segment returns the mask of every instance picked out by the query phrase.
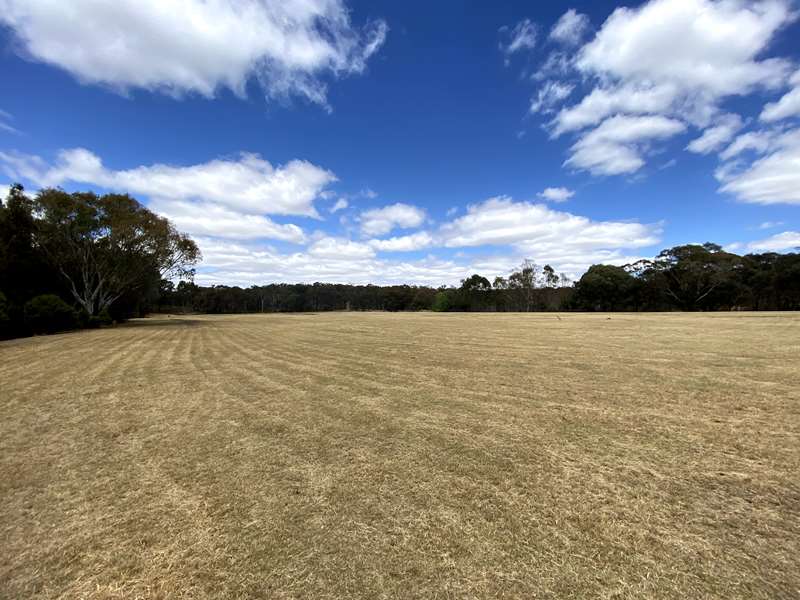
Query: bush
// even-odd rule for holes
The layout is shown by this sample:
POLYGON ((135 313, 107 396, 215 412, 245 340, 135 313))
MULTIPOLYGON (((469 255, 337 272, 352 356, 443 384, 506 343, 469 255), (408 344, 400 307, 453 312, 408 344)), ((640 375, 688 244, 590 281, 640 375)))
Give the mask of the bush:
POLYGON ((450 301, 447 293, 441 291, 436 294, 431 309, 436 312, 443 312, 447 311, 450 307, 450 301))
POLYGON ((9 308, 6 296, 0 291, 0 339, 4 338, 10 331, 11 327, 11 320, 9 314, 9 308))
POLYGON ((111 317, 107 308, 101 311, 98 315, 88 317, 87 327, 92 328, 98 328, 111 325, 113 321, 111 317))
POLYGON ((78 322, 78 316, 75 310, 57 296, 52 294, 44 294, 36 297, 26 303, 24 309, 25 321, 34 333, 53 333, 77 328, 78 322))

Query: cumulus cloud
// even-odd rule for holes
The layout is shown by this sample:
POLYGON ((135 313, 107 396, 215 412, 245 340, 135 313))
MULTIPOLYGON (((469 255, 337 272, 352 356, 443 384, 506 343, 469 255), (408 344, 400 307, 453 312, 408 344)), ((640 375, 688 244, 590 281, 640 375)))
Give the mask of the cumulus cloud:
POLYGON ((749 243, 746 248, 753 252, 773 252, 800 251, 800 232, 794 231, 785 231, 765 239, 749 243))
MULTIPOLYGON (((793 67, 789 60, 765 55, 777 32, 797 19, 790 0, 762 0, 751 2, 736 0, 650 0, 635 8, 616 8, 593 38, 573 53, 552 52, 534 76, 565 89, 579 82, 590 89, 575 102, 566 105, 554 95, 541 91, 542 106, 557 114, 545 125, 554 139, 570 132, 581 137, 566 165, 600 174, 630 173, 642 166, 646 157, 639 143, 591 144, 590 150, 585 147, 589 142, 597 142, 608 119, 633 117, 664 118, 702 129, 702 134, 688 144, 687 150, 702 154, 713 152, 727 144, 743 126, 741 117, 723 112, 721 106, 726 99, 758 92, 783 90, 793 67), (596 150, 611 152, 599 166, 596 150)), ((795 113, 794 89, 776 102, 765 107, 762 120, 777 120, 795 113)), ((554 27, 553 32, 562 31, 567 40, 581 39, 579 34, 571 36, 565 32, 584 32, 588 20, 569 10, 554 27)), ((539 108, 537 96, 532 105, 539 108)), ((660 136, 648 139, 667 139, 660 136)))
POLYGON ((538 37, 537 25, 528 19, 524 19, 518 23, 513 28, 503 27, 499 30, 504 36, 505 40, 500 42, 499 46, 501 51, 506 55, 506 65, 509 65, 509 57, 516 53, 527 50, 532 50, 536 45, 538 37))
POLYGON ((720 117, 714 126, 707 128, 700 137, 691 141, 687 147, 690 152, 701 154, 707 154, 716 151, 725 144, 731 141, 738 131, 744 126, 741 117, 735 114, 727 114, 720 117))
POLYGON ((538 194, 539 197, 546 200, 554 202, 565 202, 575 195, 574 191, 564 187, 553 188, 549 187, 538 194))
POLYGON ((0 168, 10 179, 29 181, 43 187, 59 186, 68 182, 91 185, 99 188, 149 197, 149 207, 173 220, 180 229, 194 235, 215 236, 245 239, 267 238, 296 243, 305 241, 305 235, 300 227, 292 224, 279 224, 264 215, 287 215, 319 217, 313 202, 323 193, 325 187, 337 179, 332 173, 308 162, 296 160, 276 168, 258 155, 243 153, 234 158, 218 159, 197 165, 181 166, 158 164, 125 170, 113 170, 105 167, 100 157, 86 149, 76 148, 60 152, 56 161, 51 165, 40 157, 13 152, 0 152, 0 168))
POLYGON ((360 243, 337 240, 321 240, 315 243, 312 251, 288 253, 282 253, 272 248, 264 248, 212 239, 199 238, 198 243, 203 254, 203 264, 195 278, 198 283, 206 285, 221 284, 246 286, 274 282, 324 282, 362 284, 414 284, 438 286, 444 284, 456 284, 475 269, 471 264, 429 256, 418 260, 390 260, 376 256, 369 248, 362 248, 360 243))
POLYGON ((343 0, 184 0, 176 3, 159 0, 114 0, 113 9, 95 0, 72 0, 63 3, 46 0, 0 0, 0 22, 13 29, 23 56, 62 68, 83 82, 107 85, 122 90, 133 88, 162 91, 174 95, 190 92, 212 97, 223 86, 244 97, 249 80, 258 81, 269 98, 283 98, 297 94, 319 104, 327 105, 326 79, 364 72, 368 59, 383 45, 388 29, 385 21, 372 21, 361 29, 354 27, 343 0))
POLYGON ((729 160, 745 152, 750 151, 761 153, 767 151, 774 142, 779 133, 774 131, 766 130, 761 130, 757 131, 751 131, 738 136, 719 155, 722 160, 729 160))
POLYGON ((739 154, 745 147, 763 155, 743 167, 739 163, 724 164, 717 170, 716 175, 721 184, 721 191, 732 194, 744 202, 762 204, 774 204, 779 203, 800 204, 800 129, 794 129, 778 135, 768 133, 761 135, 757 132, 742 141, 745 136, 740 136, 732 147, 736 144, 735 152, 728 150, 723 154, 730 158, 739 154))
POLYGON ((358 241, 321 234, 302 251, 286 253, 267 246, 202 237, 197 240, 205 258, 196 279, 203 284, 221 283, 245 285, 275 281, 319 281, 361 283, 410 283, 431 285, 456 284, 471 273, 478 272, 488 277, 507 274, 527 256, 576 278, 593 263, 625 264, 642 258, 636 251, 659 242, 660 229, 658 225, 646 225, 633 222, 595 221, 548 207, 499 197, 469 207, 466 214, 430 231, 422 231, 392 238, 358 241), (457 255, 453 258, 431 255, 413 261, 384 256, 380 253, 408 252, 442 247, 453 249, 471 248, 472 258, 457 255))
POLYGON ((209 201, 240 211, 265 214, 318 216, 313 203, 325 187, 336 180, 334 174, 307 161, 295 160, 276 168, 257 154, 243 153, 235 158, 216 159, 205 163, 188 166, 158 164, 126 170, 112 170, 105 167, 100 157, 82 147, 60 151, 54 165, 49 165, 41 157, 13 152, 0 152, 0 164, 9 177, 20 177, 42 186, 56 186, 69 182, 89 184, 108 189, 172 200, 198 200, 209 201))
POLYGON ((573 46, 580 42, 590 25, 590 21, 588 16, 577 12, 573 9, 570 9, 563 14, 550 31, 549 38, 566 45, 573 46))
POLYGON ((609 88, 599 87, 594 89, 577 104, 560 110, 550 125, 553 138, 568 132, 578 131, 601 122, 607 117, 618 114, 647 114, 667 112, 676 95, 675 86, 667 85, 655 86, 651 84, 643 83, 609 88))
POLYGON ((767 122, 773 122, 792 117, 800 116, 800 69, 794 73, 789 83, 794 86, 792 90, 787 93, 776 102, 767 104, 764 108, 760 116, 761 120, 767 122))
POLYGON ((601 74, 625 81, 646 81, 677 86, 689 101, 705 104, 726 96, 744 94, 758 87, 777 87, 782 85, 789 63, 778 59, 757 60, 777 30, 794 18, 789 3, 782 0, 771 0, 750 3, 713 0, 652 0, 638 9, 618 8, 612 13, 594 39, 581 50, 577 63, 578 69, 588 74, 601 74))
POLYGON ((388 239, 373 239, 369 241, 369 245, 376 250, 392 252, 405 252, 414 251, 426 248, 434 244, 434 239, 429 232, 422 231, 416 233, 403 236, 399 236, 388 239))
POLYGON ((554 210, 545 205, 514 201, 507 197, 497 197, 469 207, 466 215, 442 226, 440 232, 443 245, 454 248, 490 245, 510 245, 534 258, 543 258, 556 262, 575 256, 597 256, 597 252, 612 252, 627 248, 639 248, 656 244, 659 240, 660 227, 632 222, 593 221, 585 217, 554 210))
POLYGON ((417 227, 423 224, 426 218, 426 214, 424 210, 418 207, 402 203, 397 203, 381 208, 368 210, 361 213, 359 218, 362 234, 369 236, 378 236, 387 234, 396 228, 410 228, 417 227))
POLYGON ((683 132, 686 127, 679 121, 661 116, 615 116, 604 121, 600 126, 581 137, 571 148, 571 156, 563 163, 570 167, 587 170, 596 175, 615 175, 635 172, 644 165, 643 153, 645 143, 651 140, 665 139, 683 132))
POLYGON ((339 259, 352 259, 371 258, 376 254, 370 245, 342 238, 324 237, 311 245, 308 249, 308 254, 314 257, 335 257, 339 259))
POLYGON ((148 202, 148 207, 155 212, 164 216, 174 223, 179 230, 196 236, 214 236, 239 239, 257 239, 264 238, 284 241, 297 244, 305 242, 306 236, 299 226, 292 224, 278 224, 266 216, 240 213, 211 202, 193 202, 155 199, 148 202))

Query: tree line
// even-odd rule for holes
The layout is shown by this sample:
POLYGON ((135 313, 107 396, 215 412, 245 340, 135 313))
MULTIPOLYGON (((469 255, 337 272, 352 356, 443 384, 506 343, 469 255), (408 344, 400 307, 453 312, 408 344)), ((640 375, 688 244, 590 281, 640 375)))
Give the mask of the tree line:
POLYGON ((338 284, 273 284, 246 288, 226 286, 202 287, 189 282, 164 282, 159 298, 158 310, 176 312, 227 313, 288 312, 347 310, 512 312, 549 311, 651 311, 800 310, 800 254, 763 253, 740 256, 723 250, 719 245, 708 243, 701 245, 683 245, 663 250, 654 260, 644 260, 625 266, 593 265, 575 284, 546 265, 541 268, 528 259, 506 278, 497 276, 492 282, 477 273, 463 280, 459 286, 434 288, 422 286, 361 286, 338 284))
POLYGON ((154 312, 238 313, 352 310, 416 311, 633 311, 800 310, 800 253, 733 254, 715 244, 683 245, 663 250, 656 258, 622 266, 595 264, 575 283, 549 266, 526 260, 507 276, 489 280, 477 273, 463 280, 459 286, 438 287, 404 285, 290 284, 280 283, 244 288, 233 286, 201 286, 193 283, 194 267, 201 259, 196 243, 126 194, 68 193, 59 189, 45 189, 30 199, 17 184, 0 204, 0 337, 11 337, 86 327, 95 327, 154 312))

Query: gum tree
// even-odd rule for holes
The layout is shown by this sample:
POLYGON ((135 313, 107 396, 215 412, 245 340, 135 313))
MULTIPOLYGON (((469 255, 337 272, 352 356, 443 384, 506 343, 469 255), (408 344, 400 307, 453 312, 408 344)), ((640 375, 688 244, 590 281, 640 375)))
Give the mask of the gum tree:
POLYGON ((99 196, 93 193, 68 193, 59 189, 47 189, 40 192, 34 201, 34 214, 36 218, 36 243, 65 280, 73 297, 88 315, 95 315, 106 309, 123 294, 142 288, 155 277, 170 279, 184 278, 193 275, 193 266, 200 260, 200 251, 190 238, 178 232, 168 220, 155 214, 128 195, 110 194, 99 196))

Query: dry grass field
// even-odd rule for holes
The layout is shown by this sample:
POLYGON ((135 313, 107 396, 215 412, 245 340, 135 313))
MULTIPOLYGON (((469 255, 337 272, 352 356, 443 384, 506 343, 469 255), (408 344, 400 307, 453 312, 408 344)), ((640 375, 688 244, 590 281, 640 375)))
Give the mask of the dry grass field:
POLYGON ((153 318, 110 329, 0 343, 0 598, 800 598, 800 314, 529 315, 340 313, 336 314, 153 318))

